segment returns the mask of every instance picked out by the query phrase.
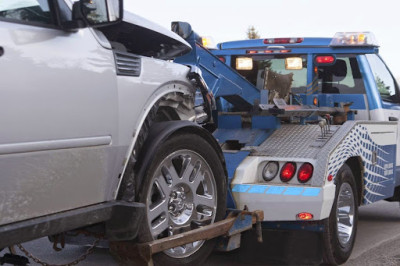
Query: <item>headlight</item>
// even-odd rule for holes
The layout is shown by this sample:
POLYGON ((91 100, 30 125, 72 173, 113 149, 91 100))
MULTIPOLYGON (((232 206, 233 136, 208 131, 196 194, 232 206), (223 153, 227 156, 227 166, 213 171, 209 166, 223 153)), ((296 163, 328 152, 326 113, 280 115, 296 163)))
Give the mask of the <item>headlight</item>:
POLYGON ((272 162, 268 162, 264 168, 262 174, 264 180, 266 181, 270 181, 275 178, 278 173, 279 169, 279 165, 278 162, 270 161, 272 162))

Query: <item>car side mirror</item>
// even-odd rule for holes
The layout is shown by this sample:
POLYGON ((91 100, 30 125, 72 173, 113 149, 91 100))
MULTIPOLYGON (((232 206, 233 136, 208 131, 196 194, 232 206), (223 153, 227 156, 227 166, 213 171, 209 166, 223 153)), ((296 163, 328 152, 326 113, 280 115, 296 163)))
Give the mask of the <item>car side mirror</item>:
POLYGON ((181 37, 186 40, 192 33, 193 32, 192 28, 190 24, 186 22, 172 22, 171 25, 171 30, 175 33, 179 35, 181 37))
POLYGON ((94 27, 99 27, 108 26, 122 21, 123 15, 123 0, 81 0, 74 3, 73 8, 73 17, 75 21, 83 20, 87 26, 94 27))

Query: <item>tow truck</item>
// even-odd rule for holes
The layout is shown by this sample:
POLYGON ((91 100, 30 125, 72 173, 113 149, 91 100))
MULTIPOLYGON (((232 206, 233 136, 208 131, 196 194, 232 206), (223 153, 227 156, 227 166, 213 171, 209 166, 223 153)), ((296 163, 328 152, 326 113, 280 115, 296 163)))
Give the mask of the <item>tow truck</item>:
POLYGON ((379 50, 374 34, 367 32, 339 32, 332 38, 270 38, 219 43, 213 50, 204 46, 203 39, 192 30, 190 24, 183 22, 174 22, 171 28, 192 45, 193 50, 184 56, 176 58, 174 62, 197 67, 201 73, 212 96, 214 105, 204 104, 212 110, 212 121, 215 125, 214 136, 222 146, 228 169, 228 206, 233 208, 264 211, 263 227, 321 230, 323 245, 323 261, 329 264, 342 264, 349 258, 353 248, 357 230, 358 207, 381 200, 400 201, 400 178, 399 174, 400 156, 398 121, 400 117, 400 97, 398 85, 392 74, 379 55, 379 50))

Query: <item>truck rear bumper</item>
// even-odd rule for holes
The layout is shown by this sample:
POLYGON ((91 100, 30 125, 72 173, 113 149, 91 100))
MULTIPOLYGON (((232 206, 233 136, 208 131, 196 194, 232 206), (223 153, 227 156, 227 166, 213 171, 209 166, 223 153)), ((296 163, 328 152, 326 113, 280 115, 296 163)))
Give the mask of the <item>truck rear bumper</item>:
POLYGON ((328 218, 334 201, 335 193, 335 185, 332 184, 324 187, 294 186, 255 184, 236 184, 232 186, 232 193, 238 209, 243 209, 246 205, 249 210, 260 210, 264 211, 264 221, 298 221, 297 214, 304 212, 310 213, 314 216, 313 220, 320 220, 328 218))

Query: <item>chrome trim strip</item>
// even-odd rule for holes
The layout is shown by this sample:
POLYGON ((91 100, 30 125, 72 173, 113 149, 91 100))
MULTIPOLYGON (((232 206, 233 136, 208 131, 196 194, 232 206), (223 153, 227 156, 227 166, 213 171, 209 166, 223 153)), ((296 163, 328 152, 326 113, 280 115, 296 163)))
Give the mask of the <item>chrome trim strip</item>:
POLYGON ((81 138, 70 139, 56 140, 33 142, 28 142, 12 144, 0 144, 0 155, 19 153, 35 152, 40 151, 54 150, 75 148, 90 147, 109 145, 111 144, 112 140, 111 136, 103 136, 99 137, 81 138))

